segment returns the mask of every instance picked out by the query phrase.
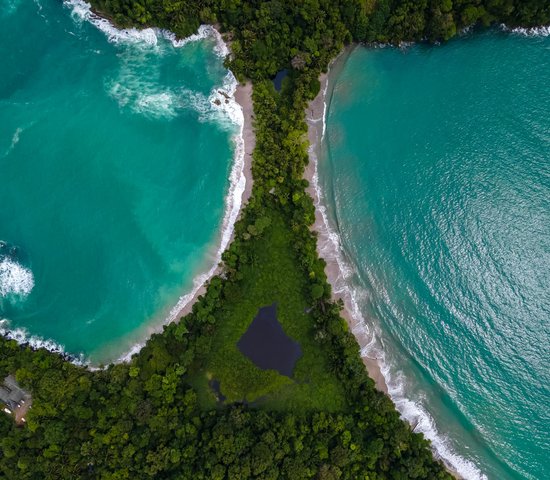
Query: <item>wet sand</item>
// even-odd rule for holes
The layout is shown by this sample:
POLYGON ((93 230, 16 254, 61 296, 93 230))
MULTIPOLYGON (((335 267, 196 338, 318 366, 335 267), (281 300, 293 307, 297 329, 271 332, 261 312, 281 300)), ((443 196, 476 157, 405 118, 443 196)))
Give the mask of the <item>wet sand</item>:
POLYGON ((249 80, 246 84, 237 86, 235 94, 235 99, 243 110, 244 119, 244 123, 242 135, 244 140, 244 173, 246 180, 246 185, 241 200, 241 211, 250 197, 253 183, 251 167, 252 165, 252 153, 255 147, 256 142, 253 124, 253 110, 252 93, 253 89, 252 84, 249 80))
POLYGON ((315 207, 315 222, 312 229, 318 233, 318 241, 317 246, 318 254, 327 262, 326 271, 329 283, 333 286, 333 294, 334 300, 342 299, 344 303, 344 309, 341 313, 358 342, 361 350, 361 357, 370 376, 375 382, 376 388, 387 395, 388 389, 378 361, 363 354, 364 349, 369 345, 370 337, 361 326, 361 319, 351 314, 354 310, 351 304, 351 298, 343 292, 338 292, 335 286, 339 284, 344 276, 339 264, 334 244, 329 235, 329 229, 321 211, 324 207, 319 196, 317 174, 317 164, 320 152, 322 138, 324 133, 324 118, 327 106, 330 102, 330 93, 329 78, 339 72, 354 47, 348 47, 333 61, 328 74, 324 73, 320 76, 321 89, 316 98, 310 102, 306 111, 306 118, 308 125, 308 137, 310 145, 309 154, 310 160, 305 172, 305 177, 310 184, 307 191, 314 201, 315 207))
MULTIPOLYGON (((248 82, 237 86, 234 96, 236 101, 242 108, 244 120, 242 135, 244 146, 243 172, 245 179, 245 187, 241 197, 240 211, 239 216, 249 199, 252 191, 252 153, 255 147, 256 140, 252 122, 253 122, 252 82, 248 82)), ((206 282, 213 276, 217 275, 222 271, 219 265, 212 275, 207 279, 203 283, 193 296, 176 314, 174 321, 179 321, 179 319, 191 312, 194 304, 200 295, 204 295, 206 291, 206 282)), ((233 241, 234 235, 233 231, 229 244, 233 241)))

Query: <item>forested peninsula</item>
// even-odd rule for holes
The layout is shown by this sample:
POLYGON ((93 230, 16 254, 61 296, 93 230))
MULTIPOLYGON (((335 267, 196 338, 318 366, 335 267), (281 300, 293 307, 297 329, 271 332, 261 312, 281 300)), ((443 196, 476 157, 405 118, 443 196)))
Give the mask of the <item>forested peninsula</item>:
POLYGON ((234 240, 224 254, 221 273, 213 278, 188 315, 153 336, 132 360, 97 370, 75 365, 59 354, 29 348, 0 337, 0 379, 13 375, 18 384, 33 396, 25 425, 16 425, 11 415, 0 415, 0 477, 8 479, 370 479, 451 479, 449 472, 433 456, 428 442, 401 419, 390 399, 375 388, 360 358, 358 344, 340 315, 342 304, 334 301, 325 273, 325 263, 317 254, 315 233, 311 229, 316 214, 303 177, 308 160, 306 105, 319 93, 319 76, 347 43, 372 42, 446 41, 466 27, 481 28, 495 24, 529 27, 550 23, 550 5, 545 0, 422 0, 418 1, 356 0, 92 0, 93 8, 120 27, 153 26, 168 29, 183 37, 194 33, 201 23, 216 24, 232 45, 227 65, 241 81, 252 80, 256 142, 252 164, 253 192, 236 225, 234 240), (301 354, 292 377, 258 368, 238 351, 236 343, 261 308, 275 304, 284 331, 301 345, 301 354), (280 70, 289 70, 279 92, 275 89, 271 78, 280 70))

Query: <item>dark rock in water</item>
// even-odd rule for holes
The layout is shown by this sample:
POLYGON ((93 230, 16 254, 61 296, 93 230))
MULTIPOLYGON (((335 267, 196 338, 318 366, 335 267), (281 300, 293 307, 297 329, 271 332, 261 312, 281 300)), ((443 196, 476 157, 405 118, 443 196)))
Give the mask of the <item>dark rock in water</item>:
POLYGON ((0 258, 8 258, 12 260, 20 261, 24 262, 28 260, 24 254, 18 246, 14 245, 0 239, 0 258))
POLYGON ((224 96, 226 100, 229 100, 231 97, 227 94, 228 93, 222 90, 218 90, 218 94, 219 93, 224 96))
POLYGON ((302 355, 301 349, 299 343, 287 336, 277 319, 276 312, 276 304, 261 308, 248 329, 238 341, 237 346, 241 352, 251 360, 258 367, 265 370, 276 370, 283 375, 291 377, 296 362, 302 355))
POLYGON ((274 88, 275 86, 276 91, 280 91, 282 86, 282 83, 284 79, 288 74, 288 69, 283 69, 277 73, 273 80, 274 88))

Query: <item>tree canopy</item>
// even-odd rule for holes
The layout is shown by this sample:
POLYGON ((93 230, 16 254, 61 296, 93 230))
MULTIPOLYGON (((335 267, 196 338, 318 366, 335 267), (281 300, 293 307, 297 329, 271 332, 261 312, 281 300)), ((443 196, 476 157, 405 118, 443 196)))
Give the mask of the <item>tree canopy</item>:
POLYGON ((445 41, 467 26, 504 22, 512 26, 531 26, 550 22, 550 5, 542 0, 271 0, 92 0, 93 8, 120 26, 159 26, 186 37, 202 23, 217 23, 231 41, 232 54, 227 63, 240 79, 253 79, 256 145, 252 167, 254 182, 252 195, 236 225, 234 240, 223 255, 223 273, 211 279, 206 290, 188 315, 152 337, 132 361, 93 371, 73 364, 60 355, 28 347, 0 337, 0 378, 13 373, 19 383, 33 394, 33 404, 24 427, 17 427, 7 415, 0 415, 0 477, 8 479, 292 479, 451 479, 441 463, 434 458, 427 441, 401 420, 390 399, 375 388, 360 358, 358 344, 340 315, 341 304, 333 302, 324 262, 317 254, 313 203, 302 175, 308 162, 305 108, 319 91, 319 75, 347 42, 445 41), (258 308, 278 301, 284 325, 300 343, 304 352, 294 379, 252 367, 237 353, 234 338, 251 322, 258 308), (290 70, 280 92, 276 92, 270 79, 282 68, 290 70), (227 400, 221 404, 209 383, 215 374, 220 383, 220 392, 227 400))

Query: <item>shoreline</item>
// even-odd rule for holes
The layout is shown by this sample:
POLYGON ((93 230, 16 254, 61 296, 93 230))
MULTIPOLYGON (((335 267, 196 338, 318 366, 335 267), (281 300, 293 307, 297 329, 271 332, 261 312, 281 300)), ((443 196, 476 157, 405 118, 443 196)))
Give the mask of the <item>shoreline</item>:
POLYGON ((318 235, 317 248, 318 255, 326 261, 326 268, 327 280, 333 288, 333 300, 341 299, 344 303, 344 309, 340 312, 360 346, 360 355, 370 377, 374 380, 376 388, 384 394, 389 395, 388 385, 382 372, 382 367, 377 359, 369 357, 365 351, 371 343, 371 339, 360 319, 357 309, 350 294, 342 289, 337 289, 340 279, 344 278, 346 267, 341 264, 338 252, 340 246, 330 225, 323 202, 323 195, 320 189, 318 175, 318 164, 325 132, 325 118, 330 100, 329 83, 331 75, 341 70, 355 46, 348 46, 331 62, 327 73, 322 73, 319 79, 321 86, 320 91, 316 98, 310 102, 306 110, 306 121, 308 125, 309 155, 309 162, 303 177, 308 181, 309 185, 306 190, 313 200, 315 208, 315 222, 312 228, 318 235))
MULTIPOLYGON (((224 199, 224 211, 221 224, 213 241, 207 246, 201 266, 193 273, 191 286, 183 291, 177 302, 166 305, 164 309, 135 330, 111 343, 104 345, 91 356, 70 353, 65 350, 64 346, 52 340, 33 335, 24 328, 10 329, 6 320, 0 318, 0 334, 6 338, 15 340, 21 345, 28 345, 32 348, 45 348, 53 353, 59 354, 75 365, 83 366, 93 371, 105 368, 109 365, 130 361, 131 357, 143 348, 152 335, 162 332, 164 326, 180 319, 192 311, 193 306, 201 295, 205 293, 207 284, 211 278, 223 272, 221 261, 222 254, 234 239, 234 226, 250 197, 252 190, 252 155, 256 141, 252 123, 253 117, 252 84, 249 80, 244 84, 239 84, 232 72, 228 70, 224 83, 212 90, 209 99, 212 108, 226 115, 232 123, 238 127, 232 138, 234 148, 229 177, 229 187, 224 199)), ((189 43, 211 37, 215 39, 214 54, 223 58, 230 53, 230 42, 225 40, 215 25, 201 25, 196 34, 179 40, 169 31, 150 28, 139 30, 132 28, 119 28, 108 19, 95 13, 84 0, 63 0, 63 5, 71 10, 70 14, 77 21, 90 23, 107 36, 107 41, 111 43, 140 43, 152 47, 156 46, 160 36, 171 43, 176 49, 189 43)))
MULTIPOLYGON (((368 374, 374 380, 376 389, 388 396, 397 409, 396 401, 394 398, 395 390, 388 382, 389 366, 384 363, 383 359, 377 357, 373 358, 368 355, 376 340, 374 333, 370 331, 369 324, 365 320, 354 297, 353 288, 347 284, 348 278, 351 274, 351 268, 347 263, 338 234, 331 224, 324 201, 324 195, 319 184, 318 169, 326 127, 326 114, 332 98, 332 92, 329 85, 332 78, 342 70, 349 56, 358 45, 354 44, 347 47, 330 63, 327 73, 322 73, 319 78, 321 88, 316 98, 309 103, 306 109, 306 120, 308 127, 309 153, 309 161, 303 176, 310 183, 306 190, 312 198, 315 208, 315 221, 311 229, 317 233, 317 254, 326 261, 325 271, 332 290, 333 300, 343 300, 344 307, 340 314, 344 318, 360 347, 359 353, 368 374)), ((420 431, 431 443, 431 449, 452 477, 458 480, 465 480, 464 476, 460 474, 457 467, 439 451, 433 440, 427 437, 425 432, 420 431)), ((402 419, 409 424, 413 432, 418 424, 418 418, 415 425, 398 409, 402 419)))
MULTIPOLYGON (((238 135, 242 142, 242 165, 239 182, 244 183, 240 197, 237 214, 230 225, 223 225, 221 235, 229 226, 231 233, 226 242, 222 241, 218 251, 219 260, 211 274, 203 281, 190 299, 183 305, 174 307, 170 313, 170 317, 175 316, 169 322, 176 321, 191 312, 194 304, 197 300, 199 296, 204 294, 206 290, 206 283, 214 276, 218 275, 222 270, 221 263, 221 255, 234 239, 234 225, 250 197, 252 190, 252 153, 255 147, 256 140, 252 124, 253 113, 252 90, 252 84, 249 80, 246 84, 238 84, 233 95, 234 101, 242 108, 243 118, 240 135, 238 135)), ((226 201, 226 209, 230 211, 231 205, 226 201)))
MULTIPOLYGON (((214 241, 207 247, 201 267, 193 274, 191 286, 184 291, 175 304, 168 305, 160 312, 133 332, 129 332, 124 341, 114 342, 103 346, 95 355, 106 360, 99 365, 127 362, 144 347, 151 336, 156 333, 160 333, 165 325, 179 320, 192 311, 193 306, 201 295, 205 293, 207 284, 211 278, 222 273, 221 256, 234 238, 234 226, 250 196, 252 189, 252 155, 255 145, 255 136, 252 125, 253 108, 252 99, 252 85, 250 81, 243 85, 239 84, 232 72, 228 71, 224 84, 213 89, 209 97, 210 103, 214 109, 227 114, 231 121, 238 125, 239 129, 232 138, 235 148, 229 178, 229 188, 224 201, 224 211, 221 224, 214 241), (120 348, 125 343, 126 348, 120 348)), ((214 53, 223 58, 230 54, 230 41, 226 42, 215 25, 201 25, 196 33, 179 40, 172 32, 153 28, 138 30, 134 28, 119 28, 107 18, 96 14, 84 0, 64 0, 64 4, 72 9, 71 15, 75 15, 82 21, 88 21, 105 34, 109 42, 141 42, 156 47, 159 37, 163 37, 177 49, 189 43, 211 37, 215 40, 214 53)), ((88 359, 87 364, 90 369, 100 368, 97 363, 88 359)))
POLYGON ((93 371, 106 368, 111 364, 127 362, 144 347, 152 335, 162 332, 164 326, 177 321, 192 311, 193 306, 201 295, 205 293, 207 284, 211 278, 222 273, 221 255, 234 239, 234 226, 250 197, 252 190, 252 155, 255 145, 255 136, 252 124, 253 115, 252 88, 251 82, 236 85, 232 100, 241 110, 243 117, 240 129, 234 136, 235 147, 230 174, 230 185, 224 201, 224 211, 222 222, 214 240, 207 248, 202 265, 193 276, 191 286, 183 291, 176 303, 168 304, 159 315, 152 318, 136 330, 100 348, 92 357, 68 352, 63 345, 59 344, 53 340, 32 334, 23 328, 10 328, 6 320, 0 318, 0 335, 16 341, 21 345, 28 345, 35 349, 43 348, 60 355, 66 360, 76 365, 85 367, 93 371), (120 348, 123 344, 127 347, 120 348))
MULTIPOLYGON (((256 140, 252 122, 253 118, 252 83, 248 81, 244 84, 236 84, 231 100, 239 107, 242 114, 240 130, 233 138, 235 145, 235 151, 230 176, 230 187, 226 196, 223 220, 215 241, 210 247, 211 252, 207 256, 205 263, 210 269, 201 269, 193 278, 193 286, 182 295, 174 306, 170 308, 169 313, 161 316, 162 320, 152 321, 147 327, 144 335, 137 335, 143 340, 136 340, 130 349, 125 351, 109 363, 117 364, 130 361, 132 356, 138 353, 142 349, 153 334, 162 332, 162 327, 173 322, 177 322, 192 311, 193 305, 197 302, 198 298, 206 292, 206 285, 213 277, 223 272, 221 256, 234 239, 234 226, 251 195, 252 189, 252 153, 255 147, 256 140)), ((225 100, 225 93, 220 94, 225 100)), ((218 92, 224 90, 219 87, 218 92)), ((97 368, 91 364, 90 368, 97 368)))

